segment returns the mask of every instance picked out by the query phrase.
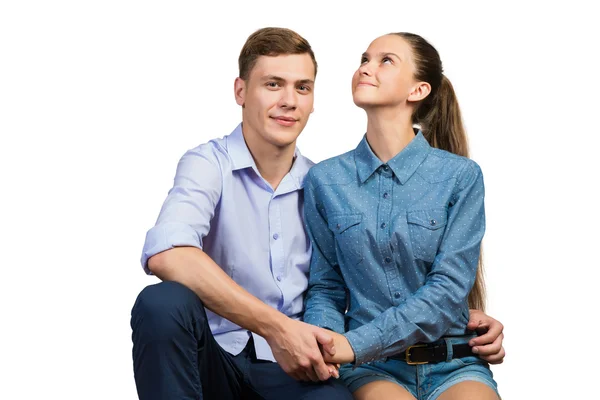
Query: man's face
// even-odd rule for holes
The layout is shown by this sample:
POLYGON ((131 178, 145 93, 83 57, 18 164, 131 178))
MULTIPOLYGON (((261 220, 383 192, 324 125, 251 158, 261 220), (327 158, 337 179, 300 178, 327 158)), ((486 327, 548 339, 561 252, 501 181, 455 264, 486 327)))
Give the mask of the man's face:
POLYGON ((244 133, 261 142, 282 148, 295 144, 296 139, 304 128, 313 109, 315 69, 311 57, 307 54, 293 54, 295 55, 260 56, 251 71, 247 80, 237 78, 235 84, 236 103, 243 106, 243 125, 244 133))

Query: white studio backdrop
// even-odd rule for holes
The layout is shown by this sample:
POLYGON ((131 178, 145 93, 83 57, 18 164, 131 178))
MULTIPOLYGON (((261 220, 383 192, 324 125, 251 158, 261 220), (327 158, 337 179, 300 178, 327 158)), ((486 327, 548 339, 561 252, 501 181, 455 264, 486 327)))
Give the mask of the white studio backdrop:
POLYGON ((484 239, 490 314, 505 323, 507 361, 492 368, 504 399, 595 398, 596 354, 581 351, 595 341, 598 271, 598 177, 598 77, 597 22, 590 8, 575 2, 444 2, 412 1, 327 2, 223 1, 210 5, 189 1, 4 1, 0 2, 0 267, 0 399, 135 399, 136 394, 132 371, 129 314, 138 291, 157 280, 144 275, 138 261, 146 232, 153 224, 172 181, 178 159, 189 148, 229 133, 242 118, 232 94, 239 52, 249 34, 266 25, 292 28, 311 41, 319 64, 313 115, 298 143, 302 152, 316 162, 355 148, 365 130, 365 114, 351 103, 350 79, 371 39, 392 31, 408 31, 420 34, 437 46, 460 101, 471 144, 472 156, 482 167, 486 184, 487 233, 484 239))

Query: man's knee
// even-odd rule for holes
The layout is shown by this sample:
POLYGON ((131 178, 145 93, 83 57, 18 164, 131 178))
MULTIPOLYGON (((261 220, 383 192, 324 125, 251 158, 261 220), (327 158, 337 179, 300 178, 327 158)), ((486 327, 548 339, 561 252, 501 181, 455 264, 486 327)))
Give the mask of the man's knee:
POLYGON ((313 399, 320 399, 343 400, 351 400, 353 399, 352 395, 346 386, 342 381, 332 378, 326 382, 321 383, 319 387, 315 391, 304 398, 308 400, 313 399))
POLYGON ((132 330, 141 329, 148 330, 156 335, 164 334, 169 335, 172 328, 178 329, 181 326, 206 317, 202 302, 194 292, 188 288, 176 282, 168 281, 148 286, 141 291, 136 300, 131 313, 131 320, 132 330))

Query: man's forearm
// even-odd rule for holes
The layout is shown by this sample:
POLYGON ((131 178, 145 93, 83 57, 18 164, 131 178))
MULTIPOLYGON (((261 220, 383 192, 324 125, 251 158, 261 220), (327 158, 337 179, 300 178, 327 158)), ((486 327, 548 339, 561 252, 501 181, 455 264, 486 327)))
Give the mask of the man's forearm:
POLYGON ((325 380, 337 373, 336 368, 325 364, 318 346, 319 342, 330 356, 335 354, 332 337, 321 329, 302 322, 293 320, 253 296, 235 282, 207 255, 203 251, 193 247, 178 247, 158 254, 150 258, 148 264, 149 269, 162 280, 175 281, 193 290, 203 302, 205 307, 242 327, 258 334, 265 338, 273 351, 273 355, 284 371, 294 378, 300 380, 325 380))
POLYGON ((287 319, 285 315, 266 304, 248 292, 234 281, 205 253, 201 250, 193 247, 177 247, 151 257, 148 262, 149 269, 162 280, 169 281, 175 281, 184 285, 192 290, 200 297, 206 308, 244 328, 265 337, 287 319))

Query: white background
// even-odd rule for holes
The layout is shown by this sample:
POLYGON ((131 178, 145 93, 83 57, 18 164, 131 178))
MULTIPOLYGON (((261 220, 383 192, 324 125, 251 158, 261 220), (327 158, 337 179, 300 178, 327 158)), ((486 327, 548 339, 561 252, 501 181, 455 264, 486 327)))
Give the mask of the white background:
POLYGON ((138 261, 146 232, 153 224, 174 176, 176 163, 186 149, 231 132, 242 116, 232 94, 239 52, 248 35, 264 26, 286 26, 299 32, 312 43, 319 65, 314 113, 298 143, 304 154, 317 162, 355 147, 365 130, 365 115, 351 101, 350 79, 371 39, 394 30, 420 33, 438 48, 461 104, 475 160, 482 166, 486 182, 488 227, 484 242, 489 293, 489 313, 505 324, 506 363, 492 368, 504 399, 597 398, 597 343, 598 225, 598 144, 599 75, 597 14, 573 1, 548 4, 492 2, 363 1, 355 4, 347 2, 277 1, 218 2, 209 6, 189 1, 1 1, 0 5, 0 269, 0 399, 135 399, 136 395, 132 373, 129 313, 138 291, 157 280, 144 275, 138 261))

